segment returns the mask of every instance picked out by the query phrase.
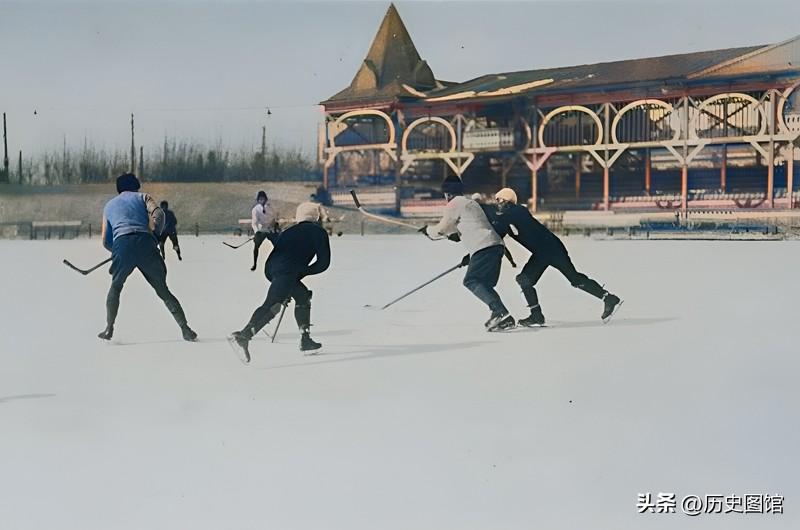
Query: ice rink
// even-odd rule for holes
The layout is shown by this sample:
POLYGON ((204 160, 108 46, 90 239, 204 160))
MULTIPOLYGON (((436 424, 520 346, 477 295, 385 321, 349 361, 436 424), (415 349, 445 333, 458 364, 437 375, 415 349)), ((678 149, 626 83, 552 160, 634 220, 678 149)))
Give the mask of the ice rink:
MULTIPOLYGON (((222 236, 182 237, 183 262, 168 250, 169 285, 182 303, 200 342, 185 343, 166 309, 137 272, 125 286, 114 341, 105 345, 95 337, 104 327, 107 268, 83 277, 60 263, 64 257, 85 268, 107 257, 98 239, 67 241, 0 241, 0 528, 9 530, 78 529, 493 529, 800 529, 800 403, 798 321, 800 242, 603 241, 565 239, 576 266, 626 300, 609 325, 600 322, 602 303, 575 289, 552 268, 542 277, 539 292, 549 328, 490 334, 482 330, 489 312, 461 285, 463 268, 385 311, 364 309, 364 304, 381 305, 457 263, 464 252, 460 245, 412 236, 347 236, 332 239, 332 268, 307 282, 313 291, 312 336, 325 344, 322 356, 303 356, 298 350, 299 335, 289 311, 274 345, 262 334, 251 343, 252 363, 245 367, 232 353, 224 336, 242 327, 267 291, 262 272, 250 273, 251 245, 235 251, 221 245, 222 236), (784 495, 784 514, 683 514, 679 503, 685 495, 784 495), (675 493, 678 514, 637 513, 637 495, 675 493)), ((516 317, 527 316, 512 270, 505 262, 498 290, 516 317)), ((513 242, 508 244, 521 264, 528 255, 513 242)))

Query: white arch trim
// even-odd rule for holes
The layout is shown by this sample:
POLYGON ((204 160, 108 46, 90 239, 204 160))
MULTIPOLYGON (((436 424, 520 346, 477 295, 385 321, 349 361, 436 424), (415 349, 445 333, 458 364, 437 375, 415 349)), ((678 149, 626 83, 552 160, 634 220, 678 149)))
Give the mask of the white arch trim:
MULTIPOLYGON (((344 124, 347 119, 358 116, 372 115, 380 117, 386 122, 389 134, 388 141, 379 145, 394 144, 396 135, 394 125, 391 120, 390 116, 383 112, 378 110, 367 109, 365 110, 355 110, 343 114, 334 120, 331 126, 335 128, 339 125, 344 124)), ((335 136, 338 134, 329 134, 330 147, 336 147, 335 142, 335 136)))
MULTIPOLYGON (((655 105, 664 108, 671 114, 675 109, 672 105, 664 101, 656 99, 642 99, 630 103, 621 108, 619 112, 616 115, 611 125, 611 132, 613 143, 619 143, 617 132, 617 127, 619 122, 624 114, 634 108, 644 105, 655 105)), ((681 132, 680 128, 676 128, 672 140, 678 140, 681 132)))
POLYGON ((544 134, 544 129, 552 118, 560 114, 571 111, 575 111, 584 113, 590 116, 596 124, 598 129, 598 135, 594 145, 599 145, 602 143, 603 135, 603 126, 599 117, 590 109, 584 106, 576 105, 571 105, 569 106, 564 106, 554 109, 545 116, 539 128, 538 134, 539 144, 540 146, 547 147, 544 142, 543 138, 544 134))
POLYGON ((697 131, 697 122, 704 109, 717 101, 732 98, 738 98, 750 101, 754 107, 758 112, 760 116, 760 126, 759 131, 754 135, 762 135, 766 132, 767 124, 767 116, 760 102, 748 94, 740 93, 723 93, 711 97, 703 101, 697 108, 697 110, 691 118, 689 129, 691 136, 695 138, 699 138, 697 131))
POLYGON ((422 117, 415 120, 407 127, 403 133, 402 139, 401 141, 402 153, 407 153, 408 151, 407 144, 408 138, 412 130, 423 123, 430 122, 437 123, 445 127, 448 132, 449 132, 451 141, 449 150, 445 152, 455 152, 457 142, 456 133, 451 123, 444 119, 439 117, 422 117))

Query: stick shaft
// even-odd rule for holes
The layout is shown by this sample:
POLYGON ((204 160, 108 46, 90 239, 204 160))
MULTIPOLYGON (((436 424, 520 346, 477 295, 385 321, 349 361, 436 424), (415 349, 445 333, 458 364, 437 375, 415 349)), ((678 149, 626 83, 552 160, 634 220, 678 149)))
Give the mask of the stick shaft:
POLYGON ((441 273, 435 277, 422 284, 410 291, 381 307, 381 310, 383 310, 407 297, 428 285, 448 274, 461 267, 461 264, 458 264, 441 273))
POLYGON ((351 190, 350 193, 358 210, 367 217, 387 223, 410 228, 418 231, 420 227, 415 225, 369 212, 363 208, 356 194, 355 190, 351 190))
MULTIPOLYGON (((401 221, 385 216, 372 213, 364 209, 359 200, 354 190, 351 190, 351 194, 358 209, 364 216, 378 221, 411 229, 420 232, 423 227, 418 226, 413 224, 401 221)), ((425 232, 424 232, 427 238, 434 241, 445 239, 444 237, 432 237, 425 232)))
POLYGON ((288 303, 284 303, 280 314, 279 319, 276 325, 275 331, 271 337, 271 342, 274 343, 276 337, 281 323, 283 319, 288 303))

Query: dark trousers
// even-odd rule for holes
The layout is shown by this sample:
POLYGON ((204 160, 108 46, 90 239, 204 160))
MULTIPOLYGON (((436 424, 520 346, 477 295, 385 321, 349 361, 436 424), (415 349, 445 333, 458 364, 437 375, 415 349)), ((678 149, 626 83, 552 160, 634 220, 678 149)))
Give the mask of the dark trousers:
POLYGON ((257 264, 258 256, 260 247, 263 243, 266 238, 274 245, 277 239, 280 234, 279 232, 263 232, 259 231, 255 233, 254 238, 253 262, 254 266, 257 264))
POLYGON ((165 256, 165 243, 168 238, 171 241, 173 248, 179 257, 180 255, 180 250, 177 233, 175 232, 168 233, 164 232, 159 238, 159 245, 160 253, 163 259, 165 256))
POLYGON ((289 274, 278 274, 272 277, 268 276, 271 283, 264 303, 255 310, 246 326, 240 332, 244 338, 249 340, 256 334, 279 313, 284 302, 288 303, 290 298, 295 301, 294 315, 299 329, 304 332, 310 328, 310 304, 312 293, 298 278, 296 273, 289 274))
POLYGON ((565 247, 562 244, 548 248, 537 249, 527 262, 520 273, 516 278, 529 307, 533 308, 539 305, 538 295, 534 287, 548 267, 553 267, 568 279, 571 285, 601 299, 605 296, 606 292, 596 281, 577 271, 571 260, 565 247))
POLYGON ((493 313, 499 313, 508 312, 495 289, 499 278, 504 249, 502 244, 477 251, 472 255, 462 284, 488 306, 493 313))
POLYGON ((179 302, 167 287, 166 278, 167 271, 164 262, 159 253, 155 237, 148 233, 136 233, 119 237, 113 241, 112 250, 112 263, 110 269, 112 280, 108 293, 106 302, 107 312, 107 326, 113 326, 118 312, 121 292, 128 276, 136 269, 140 271, 173 316, 176 322, 182 327, 187 325, 185 314, 179 302))

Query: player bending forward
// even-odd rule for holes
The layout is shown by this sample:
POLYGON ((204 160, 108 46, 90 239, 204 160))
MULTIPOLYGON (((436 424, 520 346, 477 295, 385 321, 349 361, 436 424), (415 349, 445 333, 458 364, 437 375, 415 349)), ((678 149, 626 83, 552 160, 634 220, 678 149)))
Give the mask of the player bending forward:
POLYGON ((463 282, 464 286, 489 307, 491 315, 485 326, 488 331, 498 331, 515 327, 515 321, 508 311, 494 288, 498 281, 505 248, 502 240, 493 228, 480 205, 473 200, 463 196, 463 184, 458 177, 450 176, 442 183, 442 190, 447 201, 444 216, 436 226, 423 228, 429 234, 447 236, 449 239, 462 242, 469 252, 462 263, 468 266, 463 282))
POLYGON ((160 252, 162 259, 165 259, 165 244, 167 239, 169 238, 176 253, 179 260, 182 260, 180 247, 179 246, 177 232, 177 219, 173 211, 169 209, 168 201, 161 201, 160 206, 161 209, 164 213, 165 219, 164 228, 158 239, 160 252))
POLYGON ((517 204, 517 195, 511 188, 503 188, 494 196, 497 201, 496 212, 491 222, 500 236, 509 235, 532 253, 529 259, 516 279, 522 290, 523 295, 531 311, 530 316, 520 320, 519 324, 524 326, 545 325, 545 319, 540 306, 535 286, 546 269, 551 266, 563 274, 570 282, 572 286, 582 290, 604 301, 604 309, 601 317, 604 321, 608 320, 622 303, 619 297, 608 292, 594 280, 576 270, 562 241, 546 227, 537 221, 525 207, 517 204))
POLYGON ((255 310, 247 324, 242 329, 231 334, 229 341, 245 363, 250 362, 249 341, 278 314, 282 305, 292 298, 295 303, 294 315, 301 334, 300 350, 304 352, 314 352, 320 348, 321 344, 314 341, 310 336, 310 314, 312 293, 301 281, 304 277, 321 273, 328 269, 330 262, 330 250, 328 233, 319 225, 319 210, 317 204, 303 203, 298 206, 296 213, 296 224, 283 232, 277 240, 274 248, 267 260, 265 271, 267 279, 271 282, 265 302, 255 310))
POLYGON ((253 208, 251 212, 251 222, 254 233, 253 265, 250 270, 255 271, 257 264, 259 249, 265 239, 268 239, 274 245, 280 233, 278 225, 276 212, 268 202, 268 197, 264 191, 259 191, 257 195, 257 203, 253 208))
POLYGON ((184 340, 191 341, 196 340, 197 334, 189 327, 182 306, 168 288, 166 282, 166 267, 159 253, 155 234, 161 234, 164 222, 164 214, 150 195, 138 192, 140 184, 135 175, 128 173, 118 177, 116 183, 118 195, 104 206, 101 237, 104 247, 112 253, 112 264, 110 268, 112 280, 106 300, 107 316, 107 328, 97 336, 102 339, 109 340, 113 337, 114 326, 118 311, 121 291, 127 278, 137 268, 164 303, 180 327, 184 340))

